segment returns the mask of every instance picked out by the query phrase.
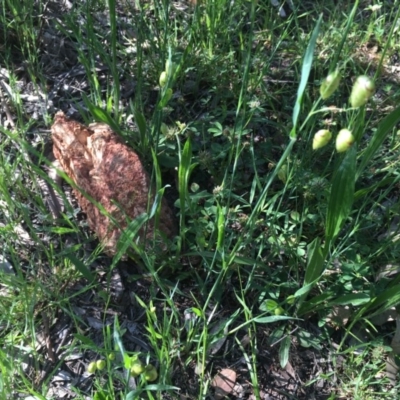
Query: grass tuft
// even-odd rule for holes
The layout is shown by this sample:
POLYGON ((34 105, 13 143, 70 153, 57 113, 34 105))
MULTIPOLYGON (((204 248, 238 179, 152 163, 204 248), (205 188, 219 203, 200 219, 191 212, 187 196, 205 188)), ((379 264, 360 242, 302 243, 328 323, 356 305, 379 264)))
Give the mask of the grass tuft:
POLYGON ((400 303, 399 246, 399 142, 399 2, 336 1, 234 2, 225 0, 129 2, 91 0, 79 3, 4 1, 0 13, 0 397, 68 398, 105 400, 147 398, 152 399, 221 397, 363 399, 397 398, 398 308, 400 303), (105 256, 71 192, 71 181, 64 173, 62 187, 52 178, 50 127, 53 115, 60 109, 80 122, 104 122, 138 153, 153 181, 155 199, 145 212, 127 225, 113 259, 105 256), (167 201, 176 214, 177 234, 167 248, 136 242, 137 231, 151 218, 160 219, 161 199, 167 201), (51 206, 54 196, 62 200, 63 208, 56 213, 51 206), (235 379, 228 384, 220 379, 222 370, 235 379))

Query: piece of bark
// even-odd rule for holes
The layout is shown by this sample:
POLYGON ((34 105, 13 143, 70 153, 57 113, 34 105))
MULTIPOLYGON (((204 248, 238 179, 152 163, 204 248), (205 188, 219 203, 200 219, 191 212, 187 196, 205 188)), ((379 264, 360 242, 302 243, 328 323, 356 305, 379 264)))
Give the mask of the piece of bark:
MULTIPOLYGON (((74 193, 80 206, 87 216, 88 225, 96 234, 104 246, 105 253, 113 256, 117 250, 117 244, 122 232, 131 220, 148 211, 149 199, 149 192, 151 188, 149 176, 135 152, 124 144, 108 125, 99 123, 92 124, 87 127, 66 117, 62 112, 57 112, 51 130, 52 134, 54 155, 63 169, 80 190, 74 189, 74 193), (100 210, 88 197, 99 203, 112 218, 104 215, 100 210)), ((161 207, 158 230, 170 238, 176 233, 172 211, 163 199, 161 207)), ((141 242, 154 237, 155 231, 154 221, 151 220, 137 232, 141 242)), ((150 194, 150 206, 154 200, 154 196, 150 194)), ((160 234, 155 236, 161 238, 160 234)))

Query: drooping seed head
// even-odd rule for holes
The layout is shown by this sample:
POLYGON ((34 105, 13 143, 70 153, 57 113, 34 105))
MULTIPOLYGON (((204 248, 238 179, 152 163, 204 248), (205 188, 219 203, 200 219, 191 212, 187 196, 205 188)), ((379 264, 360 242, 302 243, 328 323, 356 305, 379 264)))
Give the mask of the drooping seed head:
POLYGON ((327 144, 328 144, 332 137, 332 133, 328 130, 324 129, 320 130, 314 135, 312 148, 315 150, 323 147, 327 144))
POLYGON ((339 132, 336 139, 336 150, 339 152, 344 152, 348 150, 354 143, 355 139, 351 131, 347 129, 343 129, 339 131, 339 132))
POLYGON ((329 74, 323 81, 320 88, 320 94, 322 98, 324 100, 330 97, 337 89, 339 85, 341 77, 338 70, 335 70, 335 71, 329 74))
POLYGON ((375 91, 375 84, 372 79, 366 76, 359 76, 354 83, 350 97, 350 103, 352 107, 357 108, 362 106, 366 104, 369 99, 371 98, 375 91))
POLYGON ((164 71, 160 74, 159 81, 160 87, 164 87, 167 83, 168 79, 168 75, 166 71, 164 71))

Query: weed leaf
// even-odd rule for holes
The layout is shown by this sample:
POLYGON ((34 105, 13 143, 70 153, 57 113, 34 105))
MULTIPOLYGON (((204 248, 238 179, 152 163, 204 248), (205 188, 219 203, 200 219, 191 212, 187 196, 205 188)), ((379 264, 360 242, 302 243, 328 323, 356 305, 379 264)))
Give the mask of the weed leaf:
POLYGON ((346 153, 334 177, 328 204, 325 235, 326 239, 326 252, 330 244, 338 234, 344 221, 350 213, 354 197, 355 175, 357 145, 353 145, 346 153))
POLYGON ((350 304, 354 306, 359 306, 366 303, 370 300, 370 296, 366 293, 353 293, 341 296, 330 303, 332 305, 346 305, 350 304))
POLYGON ((142 113, 135 107, 134 112, 134 117, 139 130, 140 135, 141 145, 144 146, 148 144, 146 138, 147 140, 146 131, 147 133, 147 128, 146 121, 142 113))
POLYGON ((86 266, 83 262, 73 255, 71 254, 66 254, 66 256, 77 269, 88 281, 89 282, 93 282, 95 278, 93 274, 91 272, 86 266))
POLYGON ((289 358, 289 352, 291 343, 291 339, 290 335, 287 335, 281 342, 279 352, 279 357, 281 368, 285 368, 288 362, 289 358))
POLYGON ((259 323, 271 323, 279 321, 288 320, 296 320, 297 318, 285 316, 277 316, 273 315, 275 316, 259 317, 254 318, 254 322, 259 323))
POLYGON ((305 274, 304 284, 307 285, 311 283, 317 279, 322 274, 323 270, 324 261, 325 257, 324 257, 321 245, 321 241, 319 237, 316 237, 313 241, 308 247, 308 255, 307 266, 305 274))
POLYGON ((290 136, 295 138, 295 128, 296 128, 301 106, 303 96, 308 80, 311 69, 313 58, 315 46, 319 31, 322 18, 322 14, 321 14, 314 29, 304 57, 301 75, 300 83, 298 89, 296 101, 295 106, 293 112, 293 129, 290 136))

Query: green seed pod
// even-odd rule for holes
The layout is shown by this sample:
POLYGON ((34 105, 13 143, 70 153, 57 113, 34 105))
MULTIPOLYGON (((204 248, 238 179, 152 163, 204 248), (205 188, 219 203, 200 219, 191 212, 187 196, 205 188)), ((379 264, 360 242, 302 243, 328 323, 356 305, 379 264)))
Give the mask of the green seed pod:
POLYGON ((160 75, 159 79, 159 83, 160 87, 164 87, 166 84, 168 80, 168 76, 166 71, 163 71, 160 75))
POLYGON ((96 366, 98 370, 103 370, 105 368, 106 364, 105 360, 99 360, 96 362, 96 366))
POLYGON ((323 81, 320 88, 320 94, 322 98, 324 100, 330 97, 337 89, 339 85, 341 77, 338 70, 335 70, 335 71, 329 74, 323 81))
POLYGON ((284 311, 282 307, 277 307, 276 309, 275 307, 274 314, 277 315, 283 315, 284 313, 284 311))
POLYGON ((158 373, 156 369, 153 365, 150 364, 145 367, 144 376, 145 380, 151 382, 155 381, 157 379, 158 375, 158 373))
POLYGON ((314 151, 315 150, 324 147, 330 141, 332 137, 332 133, 328 130, 324 129, 325 130, 320 130, 314 135, 312 147, 314 151))
POLYGON ((336 139, 336 150, 339 152, 344 152, 348 150, 353 144, 355 141, 355 139, 350 130, 346 129, 343 129, 339 131, 339 132, 336 139))
POLYGON ((370 98, 371 98, 374 93, 375 89, 375 83, 369 77, 365 76, 359 76, 354 83, 350 97, 350 102, 351 106, 356 108, 365 105, 370 98))
POLYGON ((132 377, 136 377, 142 373, 145 369, 141 361, 139 359, 132 364, 130 369, 130 373, 132 377))
POLYGON ((108 359, 111 361, 115 360, 116 356, 115 357, 115 353, 109 353, 108 355, 108 359))
POLYGON ((91 374, 95 373, 97 369, 97 367, 96 362, 90 362, 87 368, 87 371, 91 374))

